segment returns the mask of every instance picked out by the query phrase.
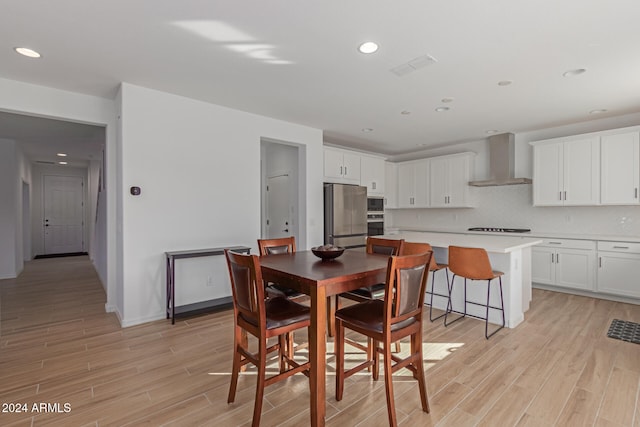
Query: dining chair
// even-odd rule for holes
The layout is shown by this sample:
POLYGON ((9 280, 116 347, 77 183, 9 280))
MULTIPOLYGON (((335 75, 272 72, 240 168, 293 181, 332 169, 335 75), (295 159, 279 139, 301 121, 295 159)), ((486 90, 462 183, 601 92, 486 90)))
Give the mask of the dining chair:
POLYGON ((383 354, 386 397, 389 423, 392 427, 397 425, 394 401, 392 373, 404 367, 412 371, 418 382, 422 408, 423 412, 429 412, 429 407, 424 375, 422 341, 422 317, 429 263, 432 256, 432 251, 424 254, 401 256, 390 256, 388 263, 384 299, 369 300, 336 310, 336 400, 342 400, 345 379, 368 367, 373 366, 373 377, 376 381, 379 376, 379 355, 383 354), (367 360, 345 371, 345 328, 364 335, 373 341, 374 352, 372 356, 367 355, 367 360), (409 355, 404 358, 391 353, 391 344, 405 337, 410 337, 411 347, 409 355))
POLYGON ((447 326, 467 316, 473 317, 485 320, 485 339, 489 338, 505 326, 504 300, 503 299, 502 280, 503 272, 493 270, 486 250, 481 248, 473 248, 453 246, 449 246, 449 268, 453 274, 449 291, 449 296, 444 323, 447 326), (464 277, 464 310, 459 317, 450 322, 447 321, 448 315, 453 312, 451 297, 456 277, 464 277), (486 304, 467 300, 467 279, 472 280, 487 280, 487 299, 486 304), (489 315, 489 309, 501 311, 502 317, 502 325, 495 330, 490 334, 488 333, 489 315), (500 307, 490 306, 491 286, 492 279, 499 279, 500 303, 500 307), (476 316, 467 313, 467 304, 486 307, 486 313, 485 317, 476 316))
MULTIPOLYGON (((339 309, 341 305, 339 299, 340 297, 348 299, 353 301, 360 302, 368 301, 374 299, 380 299, 384 297, 385 287, 385 283, 381 283, 370 286, 358 288, 358 289, 336 295, 335 302, 335 310, 339 309)), ((374 237, 367 237, 366 244, 366 252, 372 254, 382 254, 390 256, 399 255, 404 243, 404 239, 389 239, 374 237)), ((371 342, 365 347, 356 342, 350 342, 354 346, 370 353, 372 352, 371 346, 371 342)), ((401 352, 400 343, 396 342, 396 352, 401 352)), ((335 314, 333 312, 330 317, 334 323, 335 314)))
POLYGON ((234 317, 234 351, 230 385, 227 403, 232 403, 235 399, 239 371, 245 364, 252 363, 258 370, 252 426, 257 427, 260 421, 265 387, 300 372, 309 377, 310 362, 299 364, 286 350, 285 335, 300 329, 308 328, 310 324, 310 308, 283 297, 276 297, 265 299, 263 282, 259 259, 257 255, 235 253, 225 248, 225 253, 231 282, 234 317), (279 373, 266 378, 267 354, 278 351, 279 373), (243 333, 252 335, 258 339, 258 353, 251 353, 243 333), (267 340, 277 336, 277 342, 269 347, 267 340))
MULTIPOLYGON (((257 242, 260 255, 266 255, 288 253, 296 252, 296 247, 295 236, 288 236, 288 237, 268 239, 258 239, 257 242)), ((273 283, 268 283, 266 288, 267 296, 269 297, 282 296, 293 299, 305 297, 305 295, 293 289, 289 288, 273 283)))
MULTIPOLYGON (((446 311, 438 316, 433 317, 433 299, 434 295, 439 296, 444 298, 448 298, 449 288, 450 286, 448 268, 448 264, 438 264, 436 261, 435 256, 432 256, 429 269, 432 275, 431 290, 427 287, 426 293, 430 294, 429 311, 429 320, 432 322, 446 315, 446 311), (444 270, 446 277, 446 286, 447 284, 446 294, 435 292, 435 276, 436 272, 444 270)), ((433 250, 430 244, 426 243, 409 242, 405 241, 402 247, 402 255, 407 255, 425 253, 433 250)))

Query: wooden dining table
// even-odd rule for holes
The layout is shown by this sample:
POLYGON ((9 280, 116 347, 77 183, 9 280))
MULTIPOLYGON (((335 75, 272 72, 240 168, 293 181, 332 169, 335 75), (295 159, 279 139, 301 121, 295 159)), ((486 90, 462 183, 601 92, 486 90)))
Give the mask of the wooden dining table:
POLYGON ((386 278, 388 255, 368 254, 361 249, 346 250, 338 259, 323 262, 310 251, 301 251, 293 253, 261 256, 260 260, 263 280, 276 283, 309 295, 311 310, 311 325, 309 329, 310 385, 310 406, 311 426, 325 426, 326 396, 326 349, 327 297, 362 287, 384 282, 386 278))

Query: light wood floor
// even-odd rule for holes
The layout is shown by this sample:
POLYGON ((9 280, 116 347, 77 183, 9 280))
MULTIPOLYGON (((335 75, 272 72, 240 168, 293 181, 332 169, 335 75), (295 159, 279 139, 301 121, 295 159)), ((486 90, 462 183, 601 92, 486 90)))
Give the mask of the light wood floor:
MULTIPOLYGON (((255 384, 254 369, 241 376, 236 403, 226 404, 232 348, 232 318, 229 311, 176 321, 175 326, 164 320, 121 330, 115 315, 104 312, 105 294, 87 257, 30 261, 18 280, 0 280, 1 315, 0 342, 0 402, 6 411, 10 404, 28 404, 27 413, 0 413, 1 426, 57 425, 64 426, 197 426, 250 426, 255 384), (60 404, 58 412, 33 412, 33 403, 60 404)), ((483 322, 467 318, 445 329, 441 322, 425 322, 424 340, 425 360, 431 414, 421 412, 416 384, 406 371, 393 375, 400 426, 580 426, 587 425, 640 427, 640 346, 605 337, 612 318, 640 322, 640 306, 536 290, 524 323, 514 330, 502 330, 488 341, 483 336, 483 322)), ((330 370, 327 381, 327 426, 387 426, 383 379, 374 383, 366 373, 349 379, 341 403, 334 400, 334 375, 330 370)), ((299 375, 267 388, 262 418, 263 426, 303 426, 309 424, 307 377, 299 375)), ((328 356, 329 367, 333 366, 333 357, 328 356)))

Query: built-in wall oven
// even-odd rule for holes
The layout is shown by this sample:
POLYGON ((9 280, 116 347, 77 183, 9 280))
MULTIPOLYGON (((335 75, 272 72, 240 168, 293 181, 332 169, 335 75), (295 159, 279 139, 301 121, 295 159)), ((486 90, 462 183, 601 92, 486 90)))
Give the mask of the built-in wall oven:
POLYGON ((368 236, 378 236, 384 234, 384 199, 381 197, 368 197, 367 202, 368 209, 367 214, 368 236))

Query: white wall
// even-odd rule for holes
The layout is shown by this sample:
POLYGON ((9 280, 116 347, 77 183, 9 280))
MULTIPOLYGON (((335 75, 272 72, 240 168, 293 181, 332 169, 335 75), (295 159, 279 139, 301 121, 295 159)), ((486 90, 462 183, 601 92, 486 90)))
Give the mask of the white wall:
POLYGON ((0 199, 2 202, 0 204, 0 279, 11 278, 16 277, 17 273, 16 267, 18 254, 16 252, 17 227, 18 223, 16 200, 18 196, 16 189, 17 173, 17 158, 16 145, 15 141, 2 139, 0 142, 0 199))
POLYGON ((306 223, 301 228, 309 245, 322 244, 322 131, 139 87, 124 83, 121 88, 122 212, 122 254, 123 258, 122 287, 124 307, 120 313, 122 324, 126 326, 164 317, 165 295, 164 251, 236 245, 246 245, 256 250, 256 240, 260 234, 260 138, 291 142, 305 147, 307 162, 304 177, 306 223), (139 186, 142 191, 140 196, 129 195, 130 186, 139 186))
MULTIPOLYGON (((640 237, 640 206, 556 207, 532 207, 532 185, 518 185, 514 186, 482 187, 470 187, 470 195, 476 208, 470 209, 402 209, 389 211, 385 217, 387 227, 423 229, 427 228, 444 229, 465 229, 472 226, 530 228, 536 231, 560 233, 602 234, 627 236, 631 235, 640 237)), ((632 114, 623 116, 567 125, 519 134, 515 134, 516 152, 515 176, 520 177, 531 177, 533 157, 529 142, 538 140, 624 127, 640 124, 640 114, 632 114)), ((430 157, 464 151, 473 151, 477 153, 475 179, 487 179, 488 160, 486 140, 424 151, 421 157, 430 157)))

